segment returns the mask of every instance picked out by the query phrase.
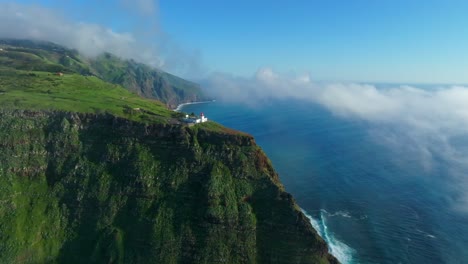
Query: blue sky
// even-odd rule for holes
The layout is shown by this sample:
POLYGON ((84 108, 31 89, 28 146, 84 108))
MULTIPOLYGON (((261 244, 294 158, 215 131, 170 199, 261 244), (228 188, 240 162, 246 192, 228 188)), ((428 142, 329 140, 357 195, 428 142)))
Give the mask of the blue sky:
POLYGON ((413 82, 450 81, 467 81, 468 63, 468 2, 444 1, 378 1, 246 1, 240 0, 227 4, 223 1, 180 1, 161 1, 161 15, 163 26, 182 43, 189 43, 201 49, 207 64, 229 72, 248 74, 263 66, 268 66, 280 71, 310 72, 313 77, 321 79, 339 79, 363 81, 409 81, 413 82))
MULTIPOLYGON (((24 0, 14 2, 45 6, 59 10, 70 20, 101 24, 118 32, 137 31, 154 22, 171 40, 189 53, 195 53, 206 71, 220 71, 242 76, 250 76, 262 67, 269 67, 281 72, 309 73, 315 80, 334 80, 425 83, 468 83, 468 1, 434 1, 369 0, 339 1, 332 0, 314 1, 283 1, 245 0, 227 1, 205 0, 162 0, 155 4, 157 11, 143 13, 131 4, 108 0, 90 1, 54 0, 32 1, 24 0)), ((149 0, 136 0, 143 3, 149 0)))

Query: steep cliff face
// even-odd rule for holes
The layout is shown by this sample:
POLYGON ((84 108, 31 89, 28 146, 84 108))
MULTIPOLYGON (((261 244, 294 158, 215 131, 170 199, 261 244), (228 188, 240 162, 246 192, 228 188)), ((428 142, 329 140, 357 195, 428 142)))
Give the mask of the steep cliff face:
POLYGON ((203 94, 199 85, 195 83, 188 81, 163 71, 152 68, 146 65, 129 60, 122 60, 110 54, 105 54, 90 61, 94 73, 105 81, 120 85, 131 91, 136 93, 141 96, 148 98, 155 99, 165 103, 168 107, 173 109, 182 103, 208 100, 208 97, 203 94))
POLYGON ((148 125, 109 115, 81 114, 58 112, 3 111, 0 115, 0 259, 7 263, 42 263, 46 262, 79 263, 337 263, 329 253, 325 243, 315 232, 290 195, 284 191, 269 161, 250 136, 209 131, 201 128, 172 125, 148 125))

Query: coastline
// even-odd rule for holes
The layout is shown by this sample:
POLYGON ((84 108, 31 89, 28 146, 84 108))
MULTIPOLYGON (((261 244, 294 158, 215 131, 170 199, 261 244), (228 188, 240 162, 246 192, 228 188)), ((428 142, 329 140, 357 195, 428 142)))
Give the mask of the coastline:
MULTIPOLYGON (((299 207, 301 212, 303 213, 311 227, 323 240, 326 244, 328 249, 328 253, 339 261, 339 263, 345 264, 349 264, 354 263, 358 260, 355 259, 355 250, 340 240, 335 237, 333 233, 328 230, 329 229, 326 223, 326 216, 320 211, 319 217, 315 216, 314 217, 310 214, 303 208, 299 207)), ((180 104, 175 111, 181 111, 185 105, 195 104, 199 104, 213 102, 216 100, 211 101, 197 102, 180 104)))
POLYGON ((179 104, 173 111, 177 112, 181 111, 182 108, 187 105, 197 104, 201 104, 208 103, 216 102, 216 100, 211 100, 207 101, 204 101, 192 102, 179 104))

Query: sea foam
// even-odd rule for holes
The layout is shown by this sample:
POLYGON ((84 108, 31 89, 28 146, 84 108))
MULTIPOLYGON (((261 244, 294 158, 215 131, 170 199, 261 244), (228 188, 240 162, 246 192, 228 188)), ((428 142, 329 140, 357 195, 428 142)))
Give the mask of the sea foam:
POLYGON ((350 264, 354 263, 353 257, 354 251, 351 247, 340 241, 335 238, 332 233, 330 233, 326 224, 326 218, 323 213, 323 211, 320 211, 320 219, 317 220, 310 215, 303 209, 301 209, 302 211, 309 220, 311 224, 318 233, 327 243, 329 247, 330 253, 338 259, 341 263, 346 264, 350 264))

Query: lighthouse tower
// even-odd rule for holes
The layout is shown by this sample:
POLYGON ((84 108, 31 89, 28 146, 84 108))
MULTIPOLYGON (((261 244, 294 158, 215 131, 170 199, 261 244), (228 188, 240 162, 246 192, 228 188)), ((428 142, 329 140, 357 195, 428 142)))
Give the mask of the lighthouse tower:
POLYGON ((202 123, 208 121, 208 118, 205 117, 203 111, 200 115, 201 121, 202 123))

